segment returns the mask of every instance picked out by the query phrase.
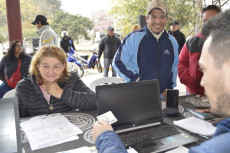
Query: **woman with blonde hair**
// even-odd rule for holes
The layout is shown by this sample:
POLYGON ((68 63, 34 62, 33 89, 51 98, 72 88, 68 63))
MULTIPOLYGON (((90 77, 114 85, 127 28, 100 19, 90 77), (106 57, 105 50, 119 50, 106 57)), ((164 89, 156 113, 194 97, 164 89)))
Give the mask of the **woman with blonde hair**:
POLYGON ((18 83, 16 89, 16 95, 18 99, 19 105, 19 109, 20 117, 24 117, 55 113, 65 112, 74 110, 78 109, 83 110, 92 110, 96 109, 96 98, 95 93, 88 88, 79 77, 76 72, 68 72, 66 58, 65 53, 62 49, 58 47, 53 45, 43 46, 35 55, 32 59, 28 74, 24 76, 23 80, 18 83))
POLYGON ((141 27, 139 24, 134 24, 131 29, 131 32, 135 31, 142 28, 141 27))

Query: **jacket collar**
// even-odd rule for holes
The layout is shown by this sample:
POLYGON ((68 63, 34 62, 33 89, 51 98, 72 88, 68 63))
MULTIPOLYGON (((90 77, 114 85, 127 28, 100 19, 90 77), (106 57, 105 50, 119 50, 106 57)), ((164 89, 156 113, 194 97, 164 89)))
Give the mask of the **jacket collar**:
POLYGON ((230 132, 230 116, 226 116, 212 123, 217 127, 217 129, 214 135, 216 136, 227 132, 230 132))
POLYGON ((181 32, 180 31, 180 29, 179 29, 176 31, 171 33, 174 34, 181 32))
POLYGON ((111 38, 107 33, 107 37, 110 39, 112 39, 116 36, 113 35, 111 38))
POLYGON ((200 33, 199 32, 196 36, 200 38, 204 39, 204 36, 200 33))
MULTIPOLYGON (((144 28, 146 32, 146 36, 149 37, 154 37, 156 39, 152 33, 147 26, 147 23, 144 28)), ((166 38, 168 38, 168 36, 167 32, 163 29, 162 33, 159 39, 166 38)))
POLYGON ((37 32, 40 36, 44 30, 49 27, 48 25, 43 25, 39 30, 38 28, 37 32))

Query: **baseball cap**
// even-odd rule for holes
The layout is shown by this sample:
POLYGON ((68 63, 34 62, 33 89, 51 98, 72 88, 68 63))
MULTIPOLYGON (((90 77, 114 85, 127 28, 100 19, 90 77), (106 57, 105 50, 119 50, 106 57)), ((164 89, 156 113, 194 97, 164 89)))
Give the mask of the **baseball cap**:
POLYGON ((37 15, 34 20, 31 24, 35 25, 35 24, 39 22, 39 21, 43 23, 48 23, 47 20, 47 18, 43 15, 37 15))
POLYGON ((148 15, 152 9, 157 8, 161 9, 164 13, 167 13, 168 11, 168 7, 166 3, 162 0, 155 0, 151 1, 149 4, 148 2, 147 11, 148 15))
POLYGON ((111 26, 109 26, 107 30, 108 31, 114 30, 115 29, 111 26))
POLYGON ((174 21, 170 23, 170 25, 175 24, 175 25, 179 25, 179 22, 178 21, 174 21))

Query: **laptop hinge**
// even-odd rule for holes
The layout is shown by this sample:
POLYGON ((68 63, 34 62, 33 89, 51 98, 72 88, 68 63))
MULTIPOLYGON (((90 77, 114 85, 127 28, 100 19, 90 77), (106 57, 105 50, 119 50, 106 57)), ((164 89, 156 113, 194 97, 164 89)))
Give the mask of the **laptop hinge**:
POLYGON ((147 127, 159 125, 162 123, 160 122, 155 122, 157 123, 146 124, 148 125, 137 126, 136 128, 136 126, 129 128, 115 131, 117 132, 115 133, 120 133, 132 130, 134 130, 147 127))

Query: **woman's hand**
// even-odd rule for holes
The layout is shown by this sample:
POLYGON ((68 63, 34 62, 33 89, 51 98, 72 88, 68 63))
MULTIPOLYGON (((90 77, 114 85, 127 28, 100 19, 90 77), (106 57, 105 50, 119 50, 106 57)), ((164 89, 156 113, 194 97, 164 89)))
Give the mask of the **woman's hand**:
POLYGON ((63 94, 63 89, 61 89, 57 83, 58 82, 50 83, 51 82, 46 82, 44 86, 45 90, 46 88, 47 93, 48 93, 57 98, 61 98, 62 92, 63 94))

